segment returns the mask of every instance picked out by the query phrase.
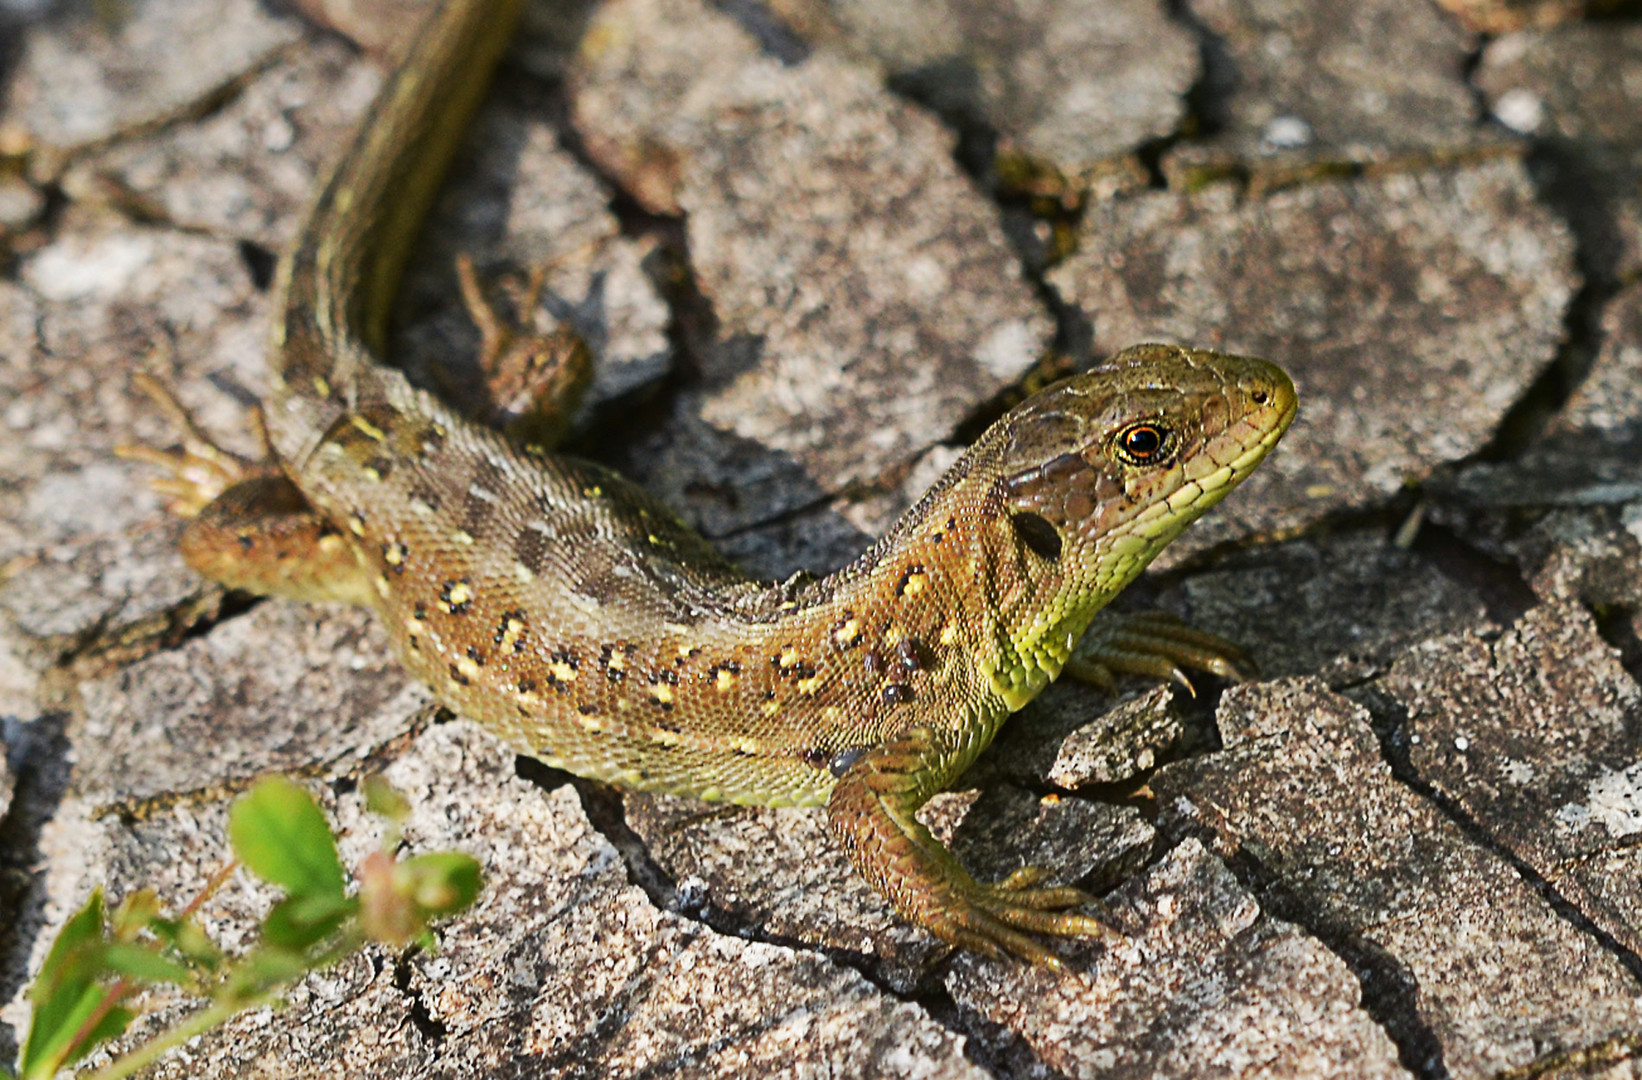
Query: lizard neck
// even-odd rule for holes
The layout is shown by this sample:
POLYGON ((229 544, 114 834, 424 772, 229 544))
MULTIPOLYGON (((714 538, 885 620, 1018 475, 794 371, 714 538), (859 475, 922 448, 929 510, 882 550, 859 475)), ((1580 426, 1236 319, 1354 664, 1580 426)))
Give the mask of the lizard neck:
MULTIPOLYGON (((1088 582, 1081 562, 1069 558, 1063 568, 1049 565, 1021 543, 998 500, 996 478, 987 470, 988 450, 984 440, 960 460, 896 525, 852 564, 810 585, 791 606, 796 621, 812 618, 811 610, 873 612, 869 629, 877 639, 866 644, 869 653, 905 649, 904 637, 932 653, 932 667, 961 668, 962 696, 971 714, 952 723, 974 723, 977 714, 989 717, 989 731, 1004 716, 1020 708, 1058 676, 1093 617, 1129 579, 1102 588, 1088 582)), ((915 709, 915 722, 940 727, 949 722, 915 709)))

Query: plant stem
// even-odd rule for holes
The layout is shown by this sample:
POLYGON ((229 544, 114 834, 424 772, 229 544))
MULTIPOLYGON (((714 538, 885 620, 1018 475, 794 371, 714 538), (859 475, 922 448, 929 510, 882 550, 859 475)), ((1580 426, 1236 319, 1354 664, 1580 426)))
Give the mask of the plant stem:
POLYGON ((157 1060, 162 1054, 194 1037, 223 1023, 240 1009, 260 1006, 276 996, 276 990, 270 989, 252 999, 237 1004, 215 1003, 127 1054, 115 1059, 86 1080, 118 1080, 131 1075, 157 1060))
POLYGON ((120 978, 107 989, 97 1006, 81 1025, 63 1049, 57 1063, 58 1067, 75 1056, 78 1049, 87 1039, 113 1007, 133 989, 133 983, 125 978, 120 978))
MULTIPOLYGON (((296 980, 289 980, 266 988, 248 997, 225 1001, 218 1001, 108 1064, 84 1080, 120 1080, 153 1063, 163 1054, 192 1038, 222 1024, 239 1012, 259 1007, 275 999, 296 980)), ((357 927, 345 930, 333 945, 310 959, 306 974, 333 966, 359 950, 366 940, 362 932, 357 927)))

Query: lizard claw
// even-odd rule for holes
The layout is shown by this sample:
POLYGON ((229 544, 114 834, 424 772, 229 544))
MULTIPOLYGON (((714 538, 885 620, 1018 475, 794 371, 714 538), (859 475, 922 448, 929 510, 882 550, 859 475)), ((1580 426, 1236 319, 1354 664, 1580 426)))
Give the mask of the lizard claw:
POLYGON ((1197 692, 1182 667, 1196 668, 1233 681, 1244 681, 1257 671, 1251 659, 1239 647, 1219 636, 1195 629, 1171 613, 1150 611, 1130 614, 1101 615, 1063 670, 1070 676, 1108 691, 1115 688, 1117 673, 1140 675, 1178 683, 1195 697, 1197 692))
POLYGON ((950 943, 995 957, 1010 955, 1059 970, 1063 963, 1036 935, 1091 937, 1109 941, 1121 936, 1101 919, 1069 909, 1096 902, 1089 894, 1072 886, 1042 886, 1050 872, 1040 867, 1022 867, 997 884, 978 883, 913 814, 921 800, 906 778, 916 775, 921 763, 947 753, 937 731, 915 726, 868 751, 846 768, 828 800, 828 821, 858 869, 890 899, 902 916, 950 943))
POLYGON ((1043 868, 1027 867, 999 883, 983 884, 971 881, 957 883, 939 912, 933 914, 924 925, 942 939, 996 957, 1011 955, 1028 962, 1061 971, 1065 964, 1047 945, 1032 935, 1094 938, 1110 944, 1124 940, 1121 932, 1101 918, 1065 909, 1093 904, 1104 912, 1104 904, 1089 893, 1071 886, 1034 887, 1029 884, 1048 876, 1043 868))
MULTIPOLYGON (((162 450, 139 444, 119 444, 114 452, 123 459, 145 462, 160 469, 162 474, 149 482, 153 490, 167 498, 169 510, 181 517, 191 518, 196 516, 223 491, 244 479, 267 472, 264 467, 219 446, 202 431, 190 413, 168 386, 152 376, 139 372, 132 377, 135 385, 156 404, 180 435, 181 443, 177 449, 162 450)), ((269 440, 259 411, 254 414, 258 438, 266 450, 269 440)))

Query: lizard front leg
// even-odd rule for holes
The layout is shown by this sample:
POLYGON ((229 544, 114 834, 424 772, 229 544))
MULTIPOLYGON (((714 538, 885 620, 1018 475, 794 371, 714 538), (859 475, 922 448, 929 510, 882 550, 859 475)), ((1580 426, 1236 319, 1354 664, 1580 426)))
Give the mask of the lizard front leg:
POLYGON ((376 598, 351 546, 330 520, 316 510, 279 468, 260 429, 267 457, 259 463, 222 449, 206 436, 170 390, 152 377, 139 375, 136 382, 180 431, 181 446, 167 451, 133 444, 116 448, 120 456, 155 466, 162 471, 151 486, 169 499, 171 512, 189 520, 178 543, 185 563, 198 573, 228 587, 264 595, 368 605, 376 598))
POLYGON ((1100 612, 1063 670, 1066 675, 1108 691, 1115 690, 1116 674, 1139 675, 1177 682, 1195 695, 1195 690, 1182 669, 1193 668, 1241 683, 1256 669, 1249 657, 1231 641, 1195 628, 1174 615, 1161 611, 1117 613, 1108 610, 1100 612))
POLYGON ((952 755, 937 733, 928 727, 914 727, 869 750, 845 766, 827 803, 828 824, 858 871, 893 903, 899 915, 950 943, 998 958, 1007 953, 1054 969, 1063 966, 1059 958, 1030 934, 1109 938, 1117 933, 1092 916, 1060 910, 1099 901, 1083 891, 1069 886, 1035 887, 1048 873, 1037 867, 1024 868, 997 884, 978 883, 914 814, 938 788, 939 763, 952 755))

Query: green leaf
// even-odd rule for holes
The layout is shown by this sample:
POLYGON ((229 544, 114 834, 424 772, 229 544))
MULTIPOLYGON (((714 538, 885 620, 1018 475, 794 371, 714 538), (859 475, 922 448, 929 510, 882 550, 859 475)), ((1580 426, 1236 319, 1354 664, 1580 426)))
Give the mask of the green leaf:
POLYGON ((110 917, 112 934, 118 940, 129 941, 159 917, 160 905, 157 894, 152 888, 144 888, 131 893, 124 897, 110 917))
POLYGON ((214 997, 218 1002, 234 1005, 253 1000, 269 990, 302 977, 310 970, 310 962, 304 954, 265 946, 252 952, 235 965, 229 977, 214 997))
POLYGON ((109 969, 141 982, 164 982, 180 984, 188 983, 193 974, 185 967, 161 956, 153 948, 134 943, 112 942, 104 950, 104 962, 109 969))
POLYGON ((61 988, 49 998, 50 1016, 42 1018, 40 1009, 36 1010, 31 1026, 28 1041, 19 1064, 25 1078, 53 1076, 64 1064, 90 1047, 84 1046, 77 1048, 72 1045, 74 1038, 107 994, 107 990, 93 983, 78 981, 73 986, 61 988))
POLYGON ((123 1006, 116 1005, 109 1008, 90 1029, 80 1043, 72 1047, 52 1073, 83 1058, 100 1044, 117 1038, 124 1033, 136 1016, 136 1012, 123 1006))
POLYGON ((402 880, 410 887, 410 895, 415 904, 431 917, 445 916, 463 910, 474 901, 482 885, 481 866, 474 857, 458 852, 436 852, 415 857, 404 862, 401 869, 402 880))
POLYGON ((173 948, 187 961, 213 971, 219 967, 224 958, 220 949, 193 918, 176 920, 160 917, 151 922, 150 928, 154 933, 173 948))
POLYGON ((229 828, 231 841, 239 859, 260 876, 285 888, 292 896, 343 897, 344 874, 330 829, 316 804, 302 788, 284 777, 271 777, 257 783, 231 810, 229 828))
POLYGON ((102 891, 98 889, 92 892, 83 908, 68 919, 58 933, 31 991, 31 995, 38 1008, 44 1005, 44 998, 54 992, 56 983, 67 978, 73 957, 85 946, 103 940, 104 914, 102 891))
MULTIPOLYGON (((97 977, 103 974, 102 953, 106 943, 102 891, 95 890, 80 911, 71 916, 60 930, 28 995, 35 1004, 28 1037, 18 1068, 24 1077, 50 1076, 69 1061, 83 1054, 95 1041, 89 1040, 77 1047, 70 1044, 107 996, 107 988, 97 985, 97 977)), ((97 1025, 96 1032, 109 1030, 114 1014, 124 1010, 113 1010, 97 1025)), ((117 1034, 129 1020, 129 1014, 113 1033, 117 1034)))
POLYGON ((409 815, 411 809, 408 800, 379 774, 373 774, 365 779, 363 784, 367 809, 372 813, 385 818, 395 823, 402 823, 409 815))
POLYGON ((275 905, 263 923, 262 931, 264 939, 270 946, 297 951, 304 950, 335 933, 345 919, 357 910, 357 902, 349 898, 317 896, 291 896, 275 905))

